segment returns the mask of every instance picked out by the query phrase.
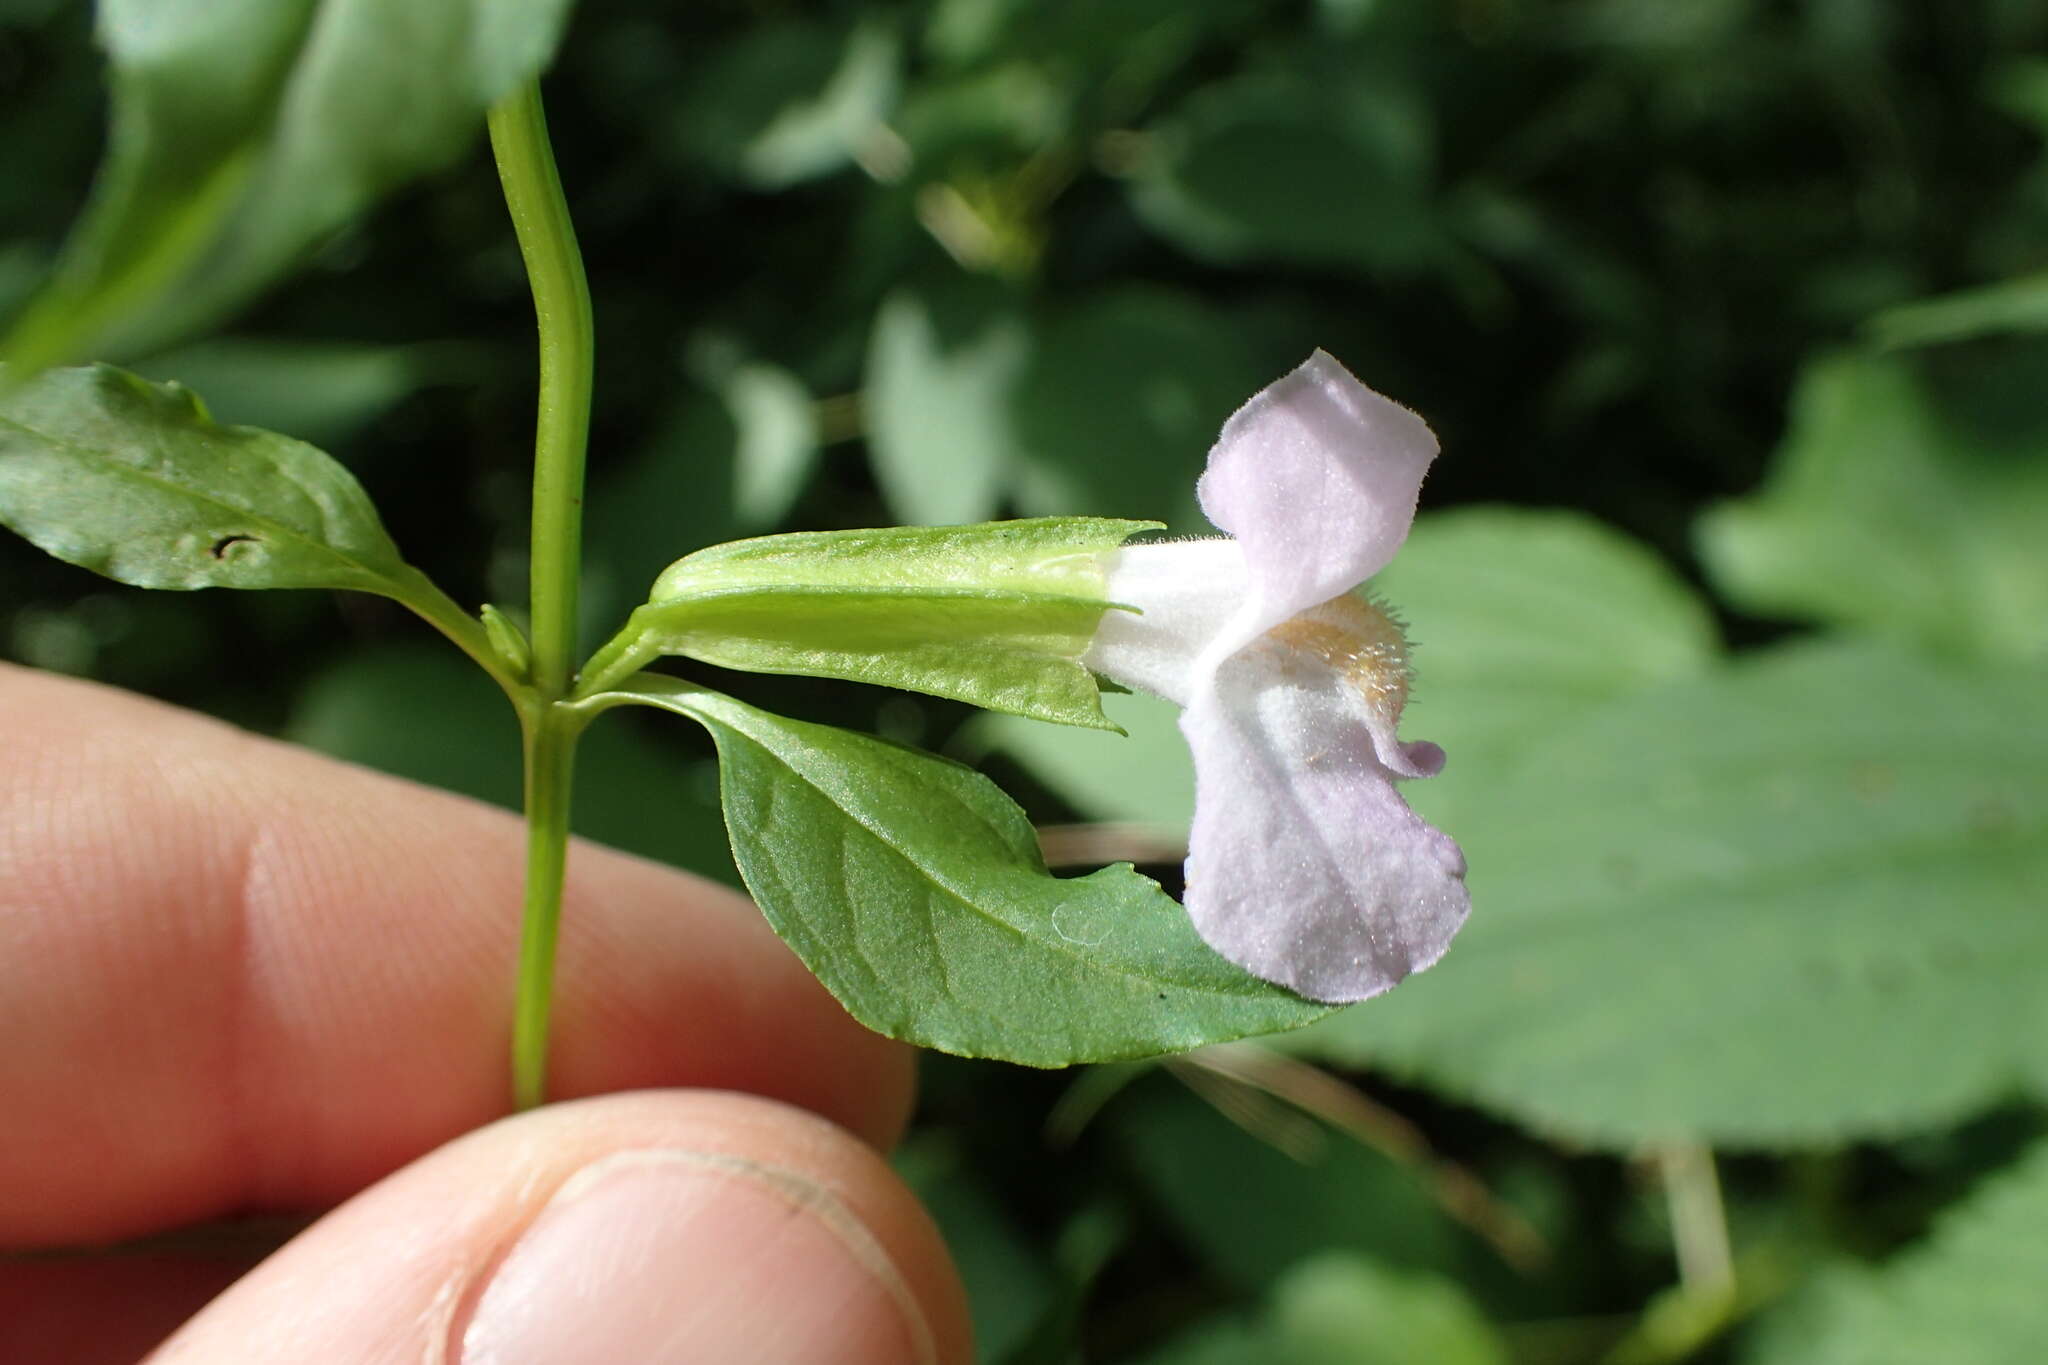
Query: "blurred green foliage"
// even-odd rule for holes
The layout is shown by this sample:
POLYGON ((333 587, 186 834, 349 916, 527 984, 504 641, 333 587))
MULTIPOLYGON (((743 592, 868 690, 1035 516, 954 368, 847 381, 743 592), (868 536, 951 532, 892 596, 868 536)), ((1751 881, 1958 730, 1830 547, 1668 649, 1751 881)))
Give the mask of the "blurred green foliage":
MULTIPOLYGON (((575 10, 547 89, 559 154, 589 260, 601 333, 586 595, 594 644, 676 556, 741 533, 1068 512, 1148 518, 1199 531, 1190 481, 1230 407, 1319 345, 1431 420, 1446 445, 1410 549, 1375 586, 1411 623, 1420 674, 1408 731, 1446 743, 1450 770, 1408 791, 1471 855, 1476 914, 1432 973, 1241 1063, 1049 1076, 936 1061, 907 1165, 960 1249, 990 1361, 1223 1362, 2017 1361, 2038 1359, 2048 980, 2048 549, 2048 11, 2030 0, 886 0, 688 5, 589 0, 575 10), (1719 1189, 1642 1155, 1722 1144, 1719 1189)), ((157 311, 106 318, 104 357, 195 387, 219 415, 320 442, 357 471, 403 552, 465 603, 520 601, 532 327, 517 255, 458 81, 415 126, 424 145, 338 200, 283 191, 220 201, 260 247, 157 311), (292 274, 236 314, 228 304, 301 244, 292 274)), ((483 682, 375 599, 124 592, 10 539, 0 545, 0 652, 144 690, 496 801, 514 797, 510 723, 483 682)), ((1112 697, 1128 742, 835 683, 751 677, 726 682, 760 704, 974 757, 1101 862, 1152 848, 1186 816, 1188 774, 1166 710, 1112 697)), ((0 2, 0 312, 17 308, 44 280, 102 156, 105 95, 85 5, 0 2)), ((591 735, 578 813, 592 835, 727 877, 707 743, 631 716, 591 735)), ((328 122, 316 156, 259 119, 213 130, 287 179, 383 152, 377 120, 328 122)), ((172 196, 212 144, 187 139, 150 184, 172 196)))

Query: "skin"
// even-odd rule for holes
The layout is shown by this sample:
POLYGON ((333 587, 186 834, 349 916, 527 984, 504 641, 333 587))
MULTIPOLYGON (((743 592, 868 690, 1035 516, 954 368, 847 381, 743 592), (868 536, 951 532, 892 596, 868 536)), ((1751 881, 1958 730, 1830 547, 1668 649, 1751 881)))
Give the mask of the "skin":
POLYGON ((198 1313, 161 1359, 195 1362, 271 1359, 250 1344, 288 1340, 289 1324, 319 1320, 322 1360, 450 1360, 481 1286, 556 1187, 606 1154, 661 1149, 759 1162, 829 1190, 884 1250, 947 1364, 971 1359, 960 1287, 930 1221, 876 1153, 900 1135, 913 1091, 911 1054, 849 1021, 741 897, 689 876, 591 845, 573 852, 559 961, 551 1083, 564 1104, 506 1119, 506 1051, 523 832, 505 812, 327 760, 132 695, 0 665, 0 1182, 0 1360, 130 1363, 198 1313), (278 1232, 315 1220, 265 1261, 278 1232))

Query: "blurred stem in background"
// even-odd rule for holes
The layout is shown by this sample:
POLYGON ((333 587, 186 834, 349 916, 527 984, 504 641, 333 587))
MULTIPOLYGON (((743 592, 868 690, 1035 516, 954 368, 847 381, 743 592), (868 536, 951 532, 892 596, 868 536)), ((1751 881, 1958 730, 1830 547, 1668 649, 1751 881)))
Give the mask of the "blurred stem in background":
POLYGON ((513 1095, 518 1109, 535 1108, 545 1097, 552 976, 569 837, 574 749, 581 722, 558 705, 570 688, 576 627, 583 485, 593 371, 593 330, 589 288, 549 142, 538 85, 530 82, 490 111, 489 128, 493 151, 534 296, 539 340, 539 391, 532 506, 530 593, 532 656, 531 687, 519 709, 523 735, 528 851, 521 948, 512 1040, 513 1095))

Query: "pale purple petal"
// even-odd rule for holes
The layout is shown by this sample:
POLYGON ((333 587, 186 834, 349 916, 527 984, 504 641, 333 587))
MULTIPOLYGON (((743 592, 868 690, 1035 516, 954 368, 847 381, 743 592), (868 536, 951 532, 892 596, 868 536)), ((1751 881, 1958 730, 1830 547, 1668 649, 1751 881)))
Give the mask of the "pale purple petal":
POLYGON ((1408 535, 1423 479, 1439 447, 1420 417, 1365 387, 1327 353, 1321 351, 1252 398, 1227 421, 1196 489, 1205 515, 1243 545, 1253 583, 1252 599, 1229 633, 1229 649, 1248 642, 1280 622, 1364 582, 1388 563, 1408 535))
POLYGON ((1136 611, 1112 609, 1104 613, 1083 664, 1121 683, 1184 705, 1194 689, 1194 664, 1215 637, 1238 613, 1250 589, 1241 546, 1227 538, 1128 545, 1110 555, 1106 568, 1105 598, 1136 611))
MULTIPOLYGON (((1319 662, 1264 642, 1225 661, 1209 685, 1198 687, 1180 721, 1194 756, 1198 796, 1183 900, 1200 935, 1224 957, 1254 974, 1326 1003, 1348 1003, 1381 993, 1440 958, 1469 911, 1464 859, 1454 840, 1417 818, 1394 789, 1395 774, 1382 764, 1364 705, 1319 662)), ((1433 745, 1408 745, 1398 749, 1413 768, 1433 770, 1443 759, 1433 745)))

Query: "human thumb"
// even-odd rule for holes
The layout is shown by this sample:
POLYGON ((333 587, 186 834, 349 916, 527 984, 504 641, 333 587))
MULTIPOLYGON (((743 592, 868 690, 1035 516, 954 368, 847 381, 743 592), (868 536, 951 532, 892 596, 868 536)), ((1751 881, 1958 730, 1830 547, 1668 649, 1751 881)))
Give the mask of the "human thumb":
POLYGON ((395 1362, 453 1365, 666 1365, 670 1362, 773 1361, 783 1365, 965 1365, 971 1356, 961 1291, 935 1231, 911 1195, 872 1151, 825 1121, 770 1101, 713 1092, 649 1092, 555 1106, 501 1122, 438 1150, 361 1194, 308 1230, 209 1306, 151 1356, 151 1365, 395 1362))

